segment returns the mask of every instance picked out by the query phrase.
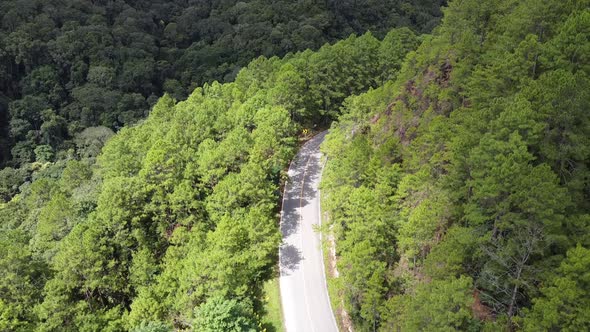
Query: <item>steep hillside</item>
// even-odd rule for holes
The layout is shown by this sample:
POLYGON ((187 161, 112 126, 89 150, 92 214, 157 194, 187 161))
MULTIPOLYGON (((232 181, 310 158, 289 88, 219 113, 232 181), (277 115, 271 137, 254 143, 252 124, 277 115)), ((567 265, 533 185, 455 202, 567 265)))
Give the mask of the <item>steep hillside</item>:
POLYGON ((452 1, 444 12, 443 24, 406 58, 399 77, 379 88, 347 100, 323 147, 328 157, 322 190, 330 224, 335 233, 339 273, 339 295, 359 331, 518 330, 589 330, 590 213, 590 143, 590 10, 588 1, 452 1))

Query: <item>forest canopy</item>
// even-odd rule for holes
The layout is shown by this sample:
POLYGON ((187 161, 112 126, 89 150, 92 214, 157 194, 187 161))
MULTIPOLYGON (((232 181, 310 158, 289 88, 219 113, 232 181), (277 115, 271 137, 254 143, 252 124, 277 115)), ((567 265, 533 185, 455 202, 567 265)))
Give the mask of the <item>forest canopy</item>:
POLYGON ((64 1, 2 1, 0 41, 0 208, 0 331, 244 331, 263 330, 263 283, 275 276, 280 236, 278 224, 280 189, 304 128, 330 128, 322 149, 327 159, 321 185, 322 208, 327 220, 321 230, 333 234, 339 278, 333 278, 333 302, 341 304, 356 331, 581 331, 590 329, 590 112, 590 1, 455 0, 441 10, 439 1, 218 1, 64 1))
POLYGON ((590 313, 587 301, 582 299, 590 291, 588 256, 590 241, 590 149, 590 89, 590 10, 588 1, 488 1, 450 1, 441 25, 406 58, 397 78, 374 90, 345 100, 339 120, 333 123, 323 148, 328 158, 321 188, 330 228, 335 232, 339 274, 337 293, 358 331, 518 330, 535 331, 578 331, 590 329, 590 313))
POLYGON ((124 127, 114 137, 108 128, 86 128, 78 143, 84 151, 95 152, 103 137, 110 136, 97 158, 83 157, 37 163, 33 181, 0 208, 3 254, 0 259, 2 295, 0 329, 46 331, 180 329, 214 330, 210 326, 223 326, 235 330, 257 328, 262 311, 262 283, 274 275, 281 236, 278 227, 279 186, 286 166, 297 148, 297 137, 303 125, 324 124, 338 114, 340 105, 347 95, 361 93, 398 74, 404 54, 418 47, 419 39, 409 28, 392 29, 381 41, 369 33, 324 46, 318 52, 306 51, 289 55, 281 59, 260 57, 241 70, 234 82, 222 84, 215 82, 195 89, 185 101, 177 102, 168 94, 159 99, 146 119, 137 125, 124 127))
POLYGON ((308 49, 316 50, 326 43, 369 31, 381 39, 391 28, 406 26, 418 32, 428 32, 439 22, 441 0, 435 1, 288 1, 255 0, 251 1, 175 0, 138 1, 38 0, 11 0, 0 2, 0 167, 22 167, 34 161, 65 159, 78 152, 75 141, 86 128, 104 127, 116 130, 145 118, 159 97, 165 92, 178 100, 185 99, 193 89, 206 83, 233 81, 240 69, 259 56, 273 57, 308 49))

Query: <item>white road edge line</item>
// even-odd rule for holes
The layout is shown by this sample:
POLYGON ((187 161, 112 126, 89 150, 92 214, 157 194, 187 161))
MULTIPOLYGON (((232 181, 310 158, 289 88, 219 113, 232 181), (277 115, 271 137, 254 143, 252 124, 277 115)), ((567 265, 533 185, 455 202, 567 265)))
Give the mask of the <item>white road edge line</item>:
MULTIPOLYGON (((310 155, 307 160, 303 173, 301 183, 299 212, 300 215, 299 222, 301 228, 303 226, 302 205, 303 193, 306 173, 311 159, 312 155, 310 155)), ((304 265, 302 262, 301 267, 302 275, 304 288, 304 292, 303 292, 305 300, 306 306, 306 310, 311 327, 313 332, 315 329, 311 316, 309 303, 306 295, 307 293, 306 288, 307 290, 307 283, 305 278, 304 265)), ((300 234, 300 240, 301 248, 304 248, 303 243, 303 234, 300 234)))

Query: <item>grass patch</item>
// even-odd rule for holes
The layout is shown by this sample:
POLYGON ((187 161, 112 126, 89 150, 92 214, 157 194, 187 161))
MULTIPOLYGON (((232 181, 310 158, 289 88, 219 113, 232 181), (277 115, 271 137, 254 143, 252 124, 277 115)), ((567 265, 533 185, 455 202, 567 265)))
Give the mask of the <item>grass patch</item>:
POLYGON ((268 281, 264 285, 264 302, 265 312, 261 320, 262 326, 262 331, 271 332, 284 332, 282 317, 282 312, 280 300, 279 279, 277 277, 268 281))

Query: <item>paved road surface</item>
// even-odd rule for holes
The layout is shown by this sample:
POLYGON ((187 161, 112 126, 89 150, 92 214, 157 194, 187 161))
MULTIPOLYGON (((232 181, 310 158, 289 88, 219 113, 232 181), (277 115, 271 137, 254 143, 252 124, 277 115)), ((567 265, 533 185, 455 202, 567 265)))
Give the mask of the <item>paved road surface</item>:
POLYGON ((283 237, 283 243, 279 249, 280 272, 280 288, 285 327, 287 332, 338 332, 327 291, 320 240, 320 235, 313 230, 312 225, 319 225, 319 195, 318 186, 320 181, 322 168, 319 147, 325 136, 326 132, 322 132, 307 142, 301 149, 291 164, 289 171, 289 180, 285 189, 281 214, 281 230, 283 237))

